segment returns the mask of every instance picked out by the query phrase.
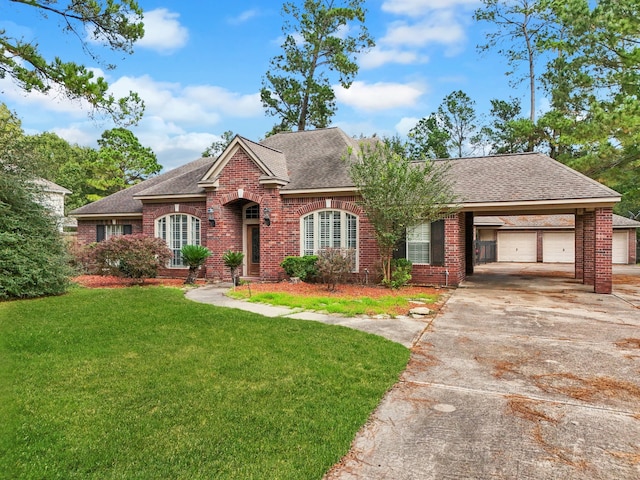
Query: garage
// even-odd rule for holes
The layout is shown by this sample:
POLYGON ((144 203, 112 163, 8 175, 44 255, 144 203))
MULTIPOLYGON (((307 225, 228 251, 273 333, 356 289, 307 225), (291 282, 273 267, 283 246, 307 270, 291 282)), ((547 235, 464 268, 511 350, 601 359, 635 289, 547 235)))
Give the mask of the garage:
POLYGON ((543 262, 546 263, 575 263, 575 236, 573 232, 543 232, 542 246, 543 262))
POLYGON ((537 236, 536 232, 509 232, 499 231, 497 235, 497 258, 498 262, 537 262, 537 236))
POLYGON ((612 246, 612 263, 617 264, 628 264, 628 248, 629 236, 628 231, 624 230, 626 231, 616 232, 614 231, 613 235, 612 246))

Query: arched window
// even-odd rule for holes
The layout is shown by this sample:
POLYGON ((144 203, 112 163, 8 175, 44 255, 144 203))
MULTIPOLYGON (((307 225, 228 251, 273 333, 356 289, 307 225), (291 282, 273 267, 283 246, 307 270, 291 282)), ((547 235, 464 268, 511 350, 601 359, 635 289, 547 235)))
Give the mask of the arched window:
POLYGON ((324 210, 314 212, 302 217, 301 222, 302 255, 313 255, 319 250, 325 248, 341 248, 357 250, 357 244, 358 218, 354 215, 344 211, 338 210, 324 210))
POLYGON ((173 252, 173 257, 170 263, 169 267, 186 267, 181 254, 182 247, 186 245, 200 245, 200 219, 191 215, 183 214, 170 214, 156 220, 156 237, 162 238, 173 252))

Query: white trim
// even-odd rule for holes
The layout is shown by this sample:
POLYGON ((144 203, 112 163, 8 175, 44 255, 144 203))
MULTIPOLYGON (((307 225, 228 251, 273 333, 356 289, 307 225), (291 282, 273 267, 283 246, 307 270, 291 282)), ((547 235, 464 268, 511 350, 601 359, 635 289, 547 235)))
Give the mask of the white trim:
POLYGON ((120 218, 142 218, 144 214, 140 213, 106 213, 104 214, 81 214, 69 215, 70 217, 75 218, 80 220, 89 219, 102 219, 107 218, 109 219, 113 217, 120 218))
POLYGON ((615 203, 620 202, 621 197, 613 198, 607 198, 572 199, 552 200, 519 201, 509 202, 488 202, 466 203, 461 203, 462 211, 468 211, 480 209, 487 211, 500 211, 506 208, 513 210, 530 208, 535 209, 541 207, 547 207, 551 209, 555 207, 561 206, 565 207, 570 206, 580 205, 584 208, 612 207, 615 203))
MULTIPOLYGON (((180 216, 186 216, 188 220, 187 222, 186 241, 185 245, 202 245, 203 227, 203 222, 199 217, 182 212, 173 212, 160 216, 154 220, 154 237, 161 238, 159 230, 159 223, 163 220, 165 220, 166 230, 166 238, 163 239, 174 254, 178 249, 172 244, 172 240, 174 237, 172 228, 171 217, 180 216), (194 228, 195 230, 194 219, 198 222, 199 229, 198 230, 199 237, 194 239, 194 228)), ((184 265, 171 265, 175 258, 174 256, 168 263, 167 268, 174 269, 179 269, 188 268, 184 265)), ((180 244, 184 240, 180 234, 180 244)))
POLYGON ((335 208, 324 208, 309 212, 299 217, 300 239, 300 256, 304 256, 306 251, 305 238, 305 219, 313 214, 313 233, 314 253, 321 248, 319 245, 320 236, 319 229, 319 214, 323 212, 340 212, 340 248, 348 249, 347 240, 348 242, 348 225, 347 214, 355 219, 355 261, 354 272, 359 272, 360 234, 360 220, 359 216, 347 210, 335 208))
POLYGON ((158 201, 172 200, 179 199, 197 199, 206 198, 206 193, 198 194, 177 194, 155 195, 146 195, 142 196, 140 195, 134 195, 133 198, 137 200, 158 201))
POLYGON ((326 188, 310 189, 288 190, 280 190, 280 195, 284 196, 289 195, 307 195, 322 196, 329 193, 335 194, 338 193, 343 193, 346 195, 352 195, 355 193, 359 193, 358 189, 354 187, 338 187, 334 188, 326 188))

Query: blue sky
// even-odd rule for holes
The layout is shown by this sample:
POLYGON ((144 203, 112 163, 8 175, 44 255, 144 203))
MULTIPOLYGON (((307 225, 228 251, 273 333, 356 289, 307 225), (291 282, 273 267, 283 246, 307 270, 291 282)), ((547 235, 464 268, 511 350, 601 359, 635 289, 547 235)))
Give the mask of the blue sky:
MULTIPOLYGON (((145 12, 145 38, 136 44, 134 55, 116 54, 96 46, 91 46, 104 62, 103 66, 84 54, 76 37, 62 34, 58 23, 34 16, 33 8, 0 0, 3 13, 0 28, 37 42, 49 59, 56 55, 66 60, 73 59, 95 69, 109 81, 113 92, 120 97, 132 90, 138 92, 146 103, 146 113, 139 125, 131 128, 143 144, 152 148, 166 170, 198 158, 204 149, 228 130, 259 141, 277 120, 265 115, 259 99, 262 78, 272 57, 281 51, 283 20, 280 1, 237 0, 230 2, 200 0, 182 1, 139 0, 145 12), (117 63, 116 70, 104 70, 105 63, 117 63)), ((360 71, 351 88, 346 91, 336 86, 338 109, 332 123, 354 136, 406 134, 418 120, 436 110, 444 96, 455 90, 463 90, 475 101, 478 113, 488 112, 490 98, 521 97, 525 116, 527 103, 525 84, 515 90, 509 86, 506 61, 494 53, 480 55, 475 46, 483 41, 488 25, 475 23, 472 17, 480 2, 473 0, 373 0, 366 2, 368 30, 377 43, 375 48, 359 57, 360 71)), ((87 109, 58 95, 26 94, 15 87, 9 79, 0 79, 0 97, 22 120, 26 133, 52 131, 73 143, 95 146, 100 134, 113 124, 89 118, 87 109)))

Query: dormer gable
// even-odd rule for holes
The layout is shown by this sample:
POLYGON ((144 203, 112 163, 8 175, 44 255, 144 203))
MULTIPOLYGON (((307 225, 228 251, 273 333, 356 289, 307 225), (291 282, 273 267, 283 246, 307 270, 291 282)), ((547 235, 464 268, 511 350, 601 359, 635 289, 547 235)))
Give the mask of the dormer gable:
POLYGON ((287 172, 287 166, 285 154, 274 149, 251 141, 237 134, 225 149, 220 155, 198 183, 198 186, 208 190, 214 190, 220 187, 219 180, 222 172, 229 162, 240 149, 251 159, 261 172, 258 182, 268 188, 277 188, 286 185, 289 181, 289 176, 287 172))

